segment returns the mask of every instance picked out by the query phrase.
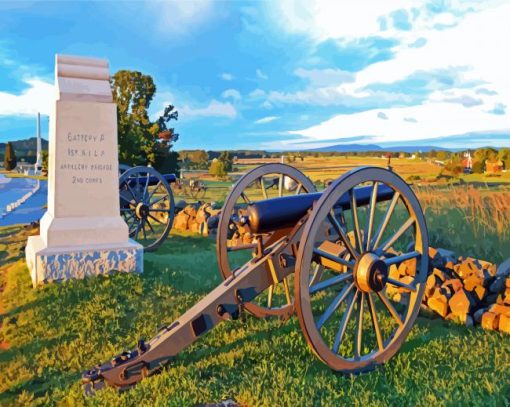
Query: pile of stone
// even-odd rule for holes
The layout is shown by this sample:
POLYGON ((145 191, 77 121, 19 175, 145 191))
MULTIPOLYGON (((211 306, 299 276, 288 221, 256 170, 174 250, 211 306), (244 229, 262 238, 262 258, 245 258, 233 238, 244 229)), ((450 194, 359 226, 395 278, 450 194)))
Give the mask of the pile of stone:
POLYGON ((216 208, 215 203, 203 203, 199 202, 192 204, 187 204, 183 201, 181 201, 176 204, 176 214, 173 225, 173 228, 180 231, 190 231, 205 236, 215 235, 219 221, 219 215, 221 210, 216 208))
MULTIPOLYGON (((454 253, 449 250, 429 248, 429 254, 431 271, 427 277, 423 306, 446 319, 463 323, 467 326, 480 325, 485 329, 496 330, 510 334, 510 258, 498 267, 494 264, 469 257, 456 257, 454 253)), ((390 276, 403 282, 412 283, 416 268, 415 260, 409 260, 398 265, 390 267, 390 276)), ((406 301, 405 289, 390 287, 388 284, 387 294, 396 301, 406 301)))

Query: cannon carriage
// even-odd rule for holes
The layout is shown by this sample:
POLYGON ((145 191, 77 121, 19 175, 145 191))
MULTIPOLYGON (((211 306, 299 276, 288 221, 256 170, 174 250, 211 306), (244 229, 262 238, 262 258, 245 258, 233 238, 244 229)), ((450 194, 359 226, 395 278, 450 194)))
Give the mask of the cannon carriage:
POLYGON ((123 353, 83 374, 83 381, 89 390, 99 389, 105 384, 121 389, 128 388, 155 371, 222 321, 238 318, 243 309, 257 317, 280 317, 283 321, 296 313, 304 336, 314 354, 332 370, 349 373, 368 371, 391 358, 398 350, 407 336, 417 316, 424 291, 428 270, 428 235, 424 216, 419 203, 411 188, 396 174, 386 169, 375 167, 364 167, 348 172, 336 180, 323 192, 317 193, 312 182, 295 168, 282 164, 268 164, 256 168, 244 175, 236 184, 224 204, 218 226, 217 243, 218 265, 224 281, 173 323, 165 326, 149 341, 140 340, 136 349, 123 353), (232 239, 232 229, 243 232, 242 239, 232 239), (397 287, 399 296, 391 296, 397 287))

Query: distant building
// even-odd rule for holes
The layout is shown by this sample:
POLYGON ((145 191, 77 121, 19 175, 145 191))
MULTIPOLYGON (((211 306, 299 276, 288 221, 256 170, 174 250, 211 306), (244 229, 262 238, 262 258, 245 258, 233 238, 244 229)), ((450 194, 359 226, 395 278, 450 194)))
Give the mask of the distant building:
POLYGON ((470 174, 474 171, 472 170, 473 164, 472 158, 469 150, 468 152, 464 153, 464 159, 462 160, 462 164, 464 168, 464 173, 470 174))
POLYGON ((485 173, 490 174, 497 174, 502 172, 503 168, 503 161, 499 160, 495 162, 489 162, 487 159, 485 162, 485 169, 486 167, 485 173))

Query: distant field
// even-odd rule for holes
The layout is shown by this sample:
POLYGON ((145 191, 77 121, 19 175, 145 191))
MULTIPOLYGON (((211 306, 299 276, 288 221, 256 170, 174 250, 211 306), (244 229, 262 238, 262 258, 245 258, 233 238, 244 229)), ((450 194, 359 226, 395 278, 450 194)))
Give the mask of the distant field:
MULTIPOLYGON (((387 159, 378 157, 369 157, 350 156, 346 157, 305 157, 303 161, 298 158, 290 164, 304 172, 314 181, 320 180, 333 179, 350 170, 357 167, 367 165, 372 165, 386 167, 387 163, 387 159)), ((407 158, 391 158, 391 165, 394 171, 406 179, 410 176, 419 176, 422 181, 433 182, 440 172, 442 167, 424 160, 407 158)), ((463 175, 461 178, 468 182, 510 183, 510 171, 495 177, 482 174, 463 175)), ((234 167, 238 168, 239 172, 243 172, 256 166, 264 163, 275 162, 280 162, 280 159, 239 159, 234 167)))

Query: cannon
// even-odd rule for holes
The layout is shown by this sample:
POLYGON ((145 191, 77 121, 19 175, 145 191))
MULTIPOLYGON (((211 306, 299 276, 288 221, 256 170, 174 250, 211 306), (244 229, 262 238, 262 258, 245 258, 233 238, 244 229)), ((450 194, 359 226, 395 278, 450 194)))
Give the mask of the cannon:
POLYGON ((121 214, 129 228, 129 237, 141 243, 145 251, 154 251, 162 244, 167 237, 172 227, 175 214, 175 207, 173 195, 170 186, 178 178, 173 174, 161 174, 153 168, 143 166, 131 167, 124 165, 119 165, 119 187, 120 209, 121 214))
POLYGON ((285 321, 296 313, 303 334, 313 353, 332 370, 347 373, 366 372, 387 361, 397 352, 408 334, 417 316, 423 295, 428 271, 428 233, 422 209, 410 186, 392 171, 377 167, 362 167, 346 173, 333 182, 322 193, 317 193, 311 180, 295 168, 282 164, 267 164, 249 171, 234 186, 224 204, 217 231, 217 248, 218 266, 224 281, 175 321, 165 326, 149 341, 140 340, 135 349, 123 353, 83 373, 82 379, 87 391, 94 391, 108 385, 120 389, 126 389, 158 370, 180 352, 223 321, 238 318, 243 309, 257 317, 278 317, 285 321), (390 297, 395 288, 399 288, 399 296, 390 297))

